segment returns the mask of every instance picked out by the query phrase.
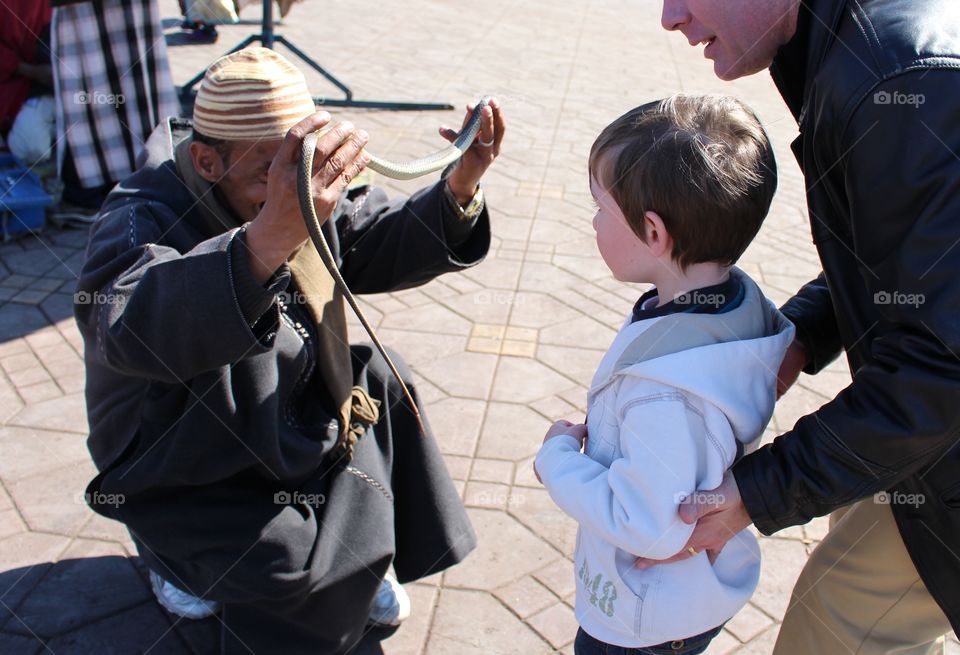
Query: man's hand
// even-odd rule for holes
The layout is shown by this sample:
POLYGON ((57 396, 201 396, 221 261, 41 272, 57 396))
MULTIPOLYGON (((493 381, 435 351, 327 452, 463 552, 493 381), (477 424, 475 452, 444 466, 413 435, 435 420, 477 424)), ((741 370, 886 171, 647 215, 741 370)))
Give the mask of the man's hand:
MULTIPOLYGON (((447 184, 461 206, 466 206, 474 196, 476 188, 487 169, 499 154, 505 128, 501 106, 497 98, 491 98, 489 105, 482 110, 481 129, 476 139, 469 149, 465 152, 454 170, 447 179, 447 184)), ((440 135, 452 142, 456 139, 458 132, 445 126, 440 128, 440 135)), ((475 107, 469 104, 461 128, 466 125, 475 107)))
POLYGON ((639 557, 635 563, 636 568, 645 569, 655 565, 665 564, 689 558, 706 550, 711 564, 715 562, 721 551, 728 541, 752 523, 745 509, 735 480, 731 472, 727 471, 720 486, 711 491, 697 491, 680 504, 679 515, 684 524, 698 524, 682 551, 665 560, 653 560, 639 557))
MULTIPOLYGON (((330 113, 319 111, 299 122, 289 130, 269 168, 267 176, 267 198, 260 212, 247 228, 247 244, 252 253, 251 262, 253 275, 262 285, 293 251, 309 237, 300 208, 297 185, 297 171, 302 141, 306 135, 328 125, 331 120, 330 113)), ((339 122, 318 139, 313 164, 313 194, 315 211, 321 223, 326 221, 332 214, 340 197, 352 179, 361 172, 370 160, 369 156, 363 149, 368 140, 367 132, 356 130, 350 122, 339 122)))
POLYGON ((799 375, 809 362, 809 357, 805 347, 798 341, 794 340, 791 344, 786 352, 777 377, 777 399, 779 400, 797 380, 799 375))
MULTIPOLYGON (((543 440, 544 445, 549 440, 557 436, 566 435, 572 436, 580 442, 581 448, 588 435, 587 425, 583 424, 573 424, 571 421, 561 420, 554 423, 548 430, 543 440)), ((534 459, 533 467, 535 475, 538 481, 542 484, 542 480, 537 472, 534 459)))

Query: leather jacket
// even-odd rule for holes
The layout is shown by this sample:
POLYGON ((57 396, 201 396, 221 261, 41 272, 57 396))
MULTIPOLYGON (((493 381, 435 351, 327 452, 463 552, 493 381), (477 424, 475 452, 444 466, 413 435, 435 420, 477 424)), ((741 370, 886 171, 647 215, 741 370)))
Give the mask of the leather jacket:
POLYGON ((889 503, 907 549, 929 591, 960 634, 960 298, 960 3, 955 0, 820 0, 804 3, 796 36, 781 49, 770 72, 800 126, 800 136, 792 146, 805 176, 812 233, 824 273, 801 289, 782 309, 797 327, 797 337, 811 355, 806 373, 815 374, 844 350, 852 373, 853 383, 817 411, 800 419, 791 431, 737 463, 733 470, 746 508, 758 529, 767 535, 865 498, 889 503))

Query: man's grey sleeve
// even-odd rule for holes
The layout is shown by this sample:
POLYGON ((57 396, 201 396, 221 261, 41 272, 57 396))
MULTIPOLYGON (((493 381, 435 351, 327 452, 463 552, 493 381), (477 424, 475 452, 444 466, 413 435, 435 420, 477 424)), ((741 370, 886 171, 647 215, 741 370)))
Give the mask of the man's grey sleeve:
MULTIPOLYGON (((258 312, 265 317, 266 294, 251 290, 241 270, 235 277, 236 259, 232 246, 239 230, 233 230, 202 242, 185 252, 157 243, 164 235, 154 214, 171 210, 157 203, 131 202, 105 212, 93 228, 75 299, 75 315, 87 339, 95 339, 94 348, 87 351, 107 366, 121 373, 171 382, 180 382, 272 348, 272 330, 253 331, 250 321, 258 312)), ((164 223, 175 222, 175 217, 164 216, 164 223)))

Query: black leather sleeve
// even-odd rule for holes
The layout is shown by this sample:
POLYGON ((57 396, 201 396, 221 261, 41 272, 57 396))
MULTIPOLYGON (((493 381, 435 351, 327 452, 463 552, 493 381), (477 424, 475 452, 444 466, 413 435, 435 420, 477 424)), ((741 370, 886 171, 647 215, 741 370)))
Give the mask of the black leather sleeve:
POLYGON ((796 339, 806 348, 809 360, 804 372, 812 375, 817 373, 832 362, 841 353, 842 345, 837 326, 834 308, 825 276, 821 273, 817 278, 804 285, 780 310, 796 325, 797 334, 796 339))
POLYGON ((761 532, 768 534, 828 513, 838 507, 893 486, 933 465, 956 446, 960 432, 960 319, 960 127, 952 92, 960 83, 960 70, 917 70, 888 80, 875 87, 853 113, 842 137, 843 166, 855 266, 865 298, 859 299, 875 318, 863 338, 869 339, 869 357, 855 372, 852 384, 819 410, 800 419, 791 431, 738 462, 733 471, 747 510, 761 532))

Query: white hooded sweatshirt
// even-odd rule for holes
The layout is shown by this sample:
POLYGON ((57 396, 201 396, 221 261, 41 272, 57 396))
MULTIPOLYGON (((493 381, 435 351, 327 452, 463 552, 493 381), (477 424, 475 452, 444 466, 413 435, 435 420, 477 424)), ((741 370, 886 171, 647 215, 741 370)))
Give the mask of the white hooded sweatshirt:
POLYGON ((546 441, 536 458, 536 468, 555 503, 579 523, 574 565, 577 582, 576 617, 584 630, 598 640, 623 647, 636 648, 694 636, 723 624, 741 609, 756 588, 760 570, 760 551, 754 535, 746 529, 730 540, 712 566, 705 552, 678 562, 636 569, 635 558, 666 559, 682 550, 694 528, 678 519, 679 502, 696 491, 707 492, 717 487, 737 456, 739 443, 745 453, 756 448, 774 409, 777 371, 794 336, 794 328, 745 273, 735 268, 730 273, 741 281, 745 293, 739 305, 723 314, 676 313, 624 324, 601 362, 588 395, 588 436, 584 454, 577 439, 566 434, 546 441))

